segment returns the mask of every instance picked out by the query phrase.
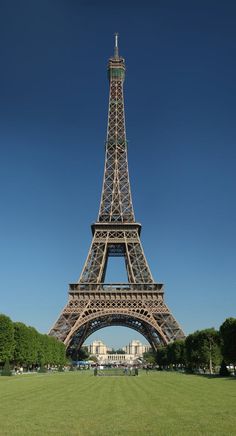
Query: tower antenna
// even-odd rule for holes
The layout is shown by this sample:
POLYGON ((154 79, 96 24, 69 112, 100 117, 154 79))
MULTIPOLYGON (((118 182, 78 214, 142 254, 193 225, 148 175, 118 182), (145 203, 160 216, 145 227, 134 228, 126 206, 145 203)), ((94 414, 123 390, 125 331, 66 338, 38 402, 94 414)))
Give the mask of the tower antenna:
POLYGON ((114 53, 114 57, 117 58, 119 57, 118 48, 118 33, 115 33, 115 42, 114 53))

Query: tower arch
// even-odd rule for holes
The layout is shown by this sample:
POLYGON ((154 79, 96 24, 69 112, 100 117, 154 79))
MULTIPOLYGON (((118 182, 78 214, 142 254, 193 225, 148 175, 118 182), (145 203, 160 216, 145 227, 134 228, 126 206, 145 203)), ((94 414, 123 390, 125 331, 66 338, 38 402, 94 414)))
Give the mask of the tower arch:
POLYGON ((127 327, 132 329, 143 335, 155 351, 158 344, 166 345, 168 341, 162 330, 155 320, 155 319, 141 312, 130 311, 129 314, 120 308, 113 312, 106 310, 101 313, 93 313, 86 315, 82 321, 77 320, 64 341, 65 345, 69 348, 76 343, 78 348, 80 348, 89 336, 100 329, 110 326, 118 326, 127 327))

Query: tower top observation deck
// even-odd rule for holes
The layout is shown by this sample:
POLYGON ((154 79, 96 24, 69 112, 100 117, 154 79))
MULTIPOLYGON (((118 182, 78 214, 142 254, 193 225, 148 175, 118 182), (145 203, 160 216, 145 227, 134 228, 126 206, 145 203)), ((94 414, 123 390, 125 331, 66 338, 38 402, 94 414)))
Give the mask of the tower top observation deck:
POLYGON ((118 33, 115 33, 115 41, 114 52, 114 56, 109 59, 108 70, 108 75, 109 81, 120 81, 124 82, 125 78, 125 59, 119 56, 118 37, 118 33))

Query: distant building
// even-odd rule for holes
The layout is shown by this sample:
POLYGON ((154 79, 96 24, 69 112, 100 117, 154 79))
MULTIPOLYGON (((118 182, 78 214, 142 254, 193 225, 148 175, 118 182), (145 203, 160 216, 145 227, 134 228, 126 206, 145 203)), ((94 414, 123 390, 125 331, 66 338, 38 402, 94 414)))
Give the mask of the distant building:
POLYGON ((98 360, 98 362, 102 365, 106 365, 110 364, 115 365, 130 365, 134 364, 137 359, 137 357, 133 355, 125 354, 107 354, 105 355, 100 355, 96 356, 98 360))
POLYGON ((130 354, 141 357, 143 356, 143 353, 147 352, 150 350, 150 346, 148 345, 144 345, 138 340, 132 340, 128 345, 122 348, 125 352, 125 353, 130 354))
POLYGON ((87 346, 90 354, 95 356, 100 364, 128 364, 130 365, 135 363, 138 359, 142 357, 144 352, 150 351, 150 345, 144 345, 138 340, 133 340, 126 346, 121 349, 126 353, 124 354, 109 353, 111 349, 106 346, 101 340, 97 340, 88 345, 87 346))
POLYGON ((88 348, 89 353, 95 355, 106 355, 107 353, 110 349, 100 340, 95 340, 97 341, 93 341, 90 345, 87 346, 88 348))

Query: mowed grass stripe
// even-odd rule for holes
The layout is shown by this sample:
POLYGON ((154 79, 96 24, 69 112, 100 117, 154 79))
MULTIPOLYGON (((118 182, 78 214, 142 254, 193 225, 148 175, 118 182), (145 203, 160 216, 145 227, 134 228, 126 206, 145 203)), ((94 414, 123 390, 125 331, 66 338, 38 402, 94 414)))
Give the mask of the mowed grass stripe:
POLYGON ((175 435, 236 435, 236 380, 230 379, 211 379, 174 373, 158 372, 147 374, 143 373, 138 377, 94 377, 91 372, 74 372, 63 374, 28 375, 9 378, 0 377, 0 393, 1 397, 0 418, 0 435, 48 435, 52 434, 85 436, 90 435, 175 435))

